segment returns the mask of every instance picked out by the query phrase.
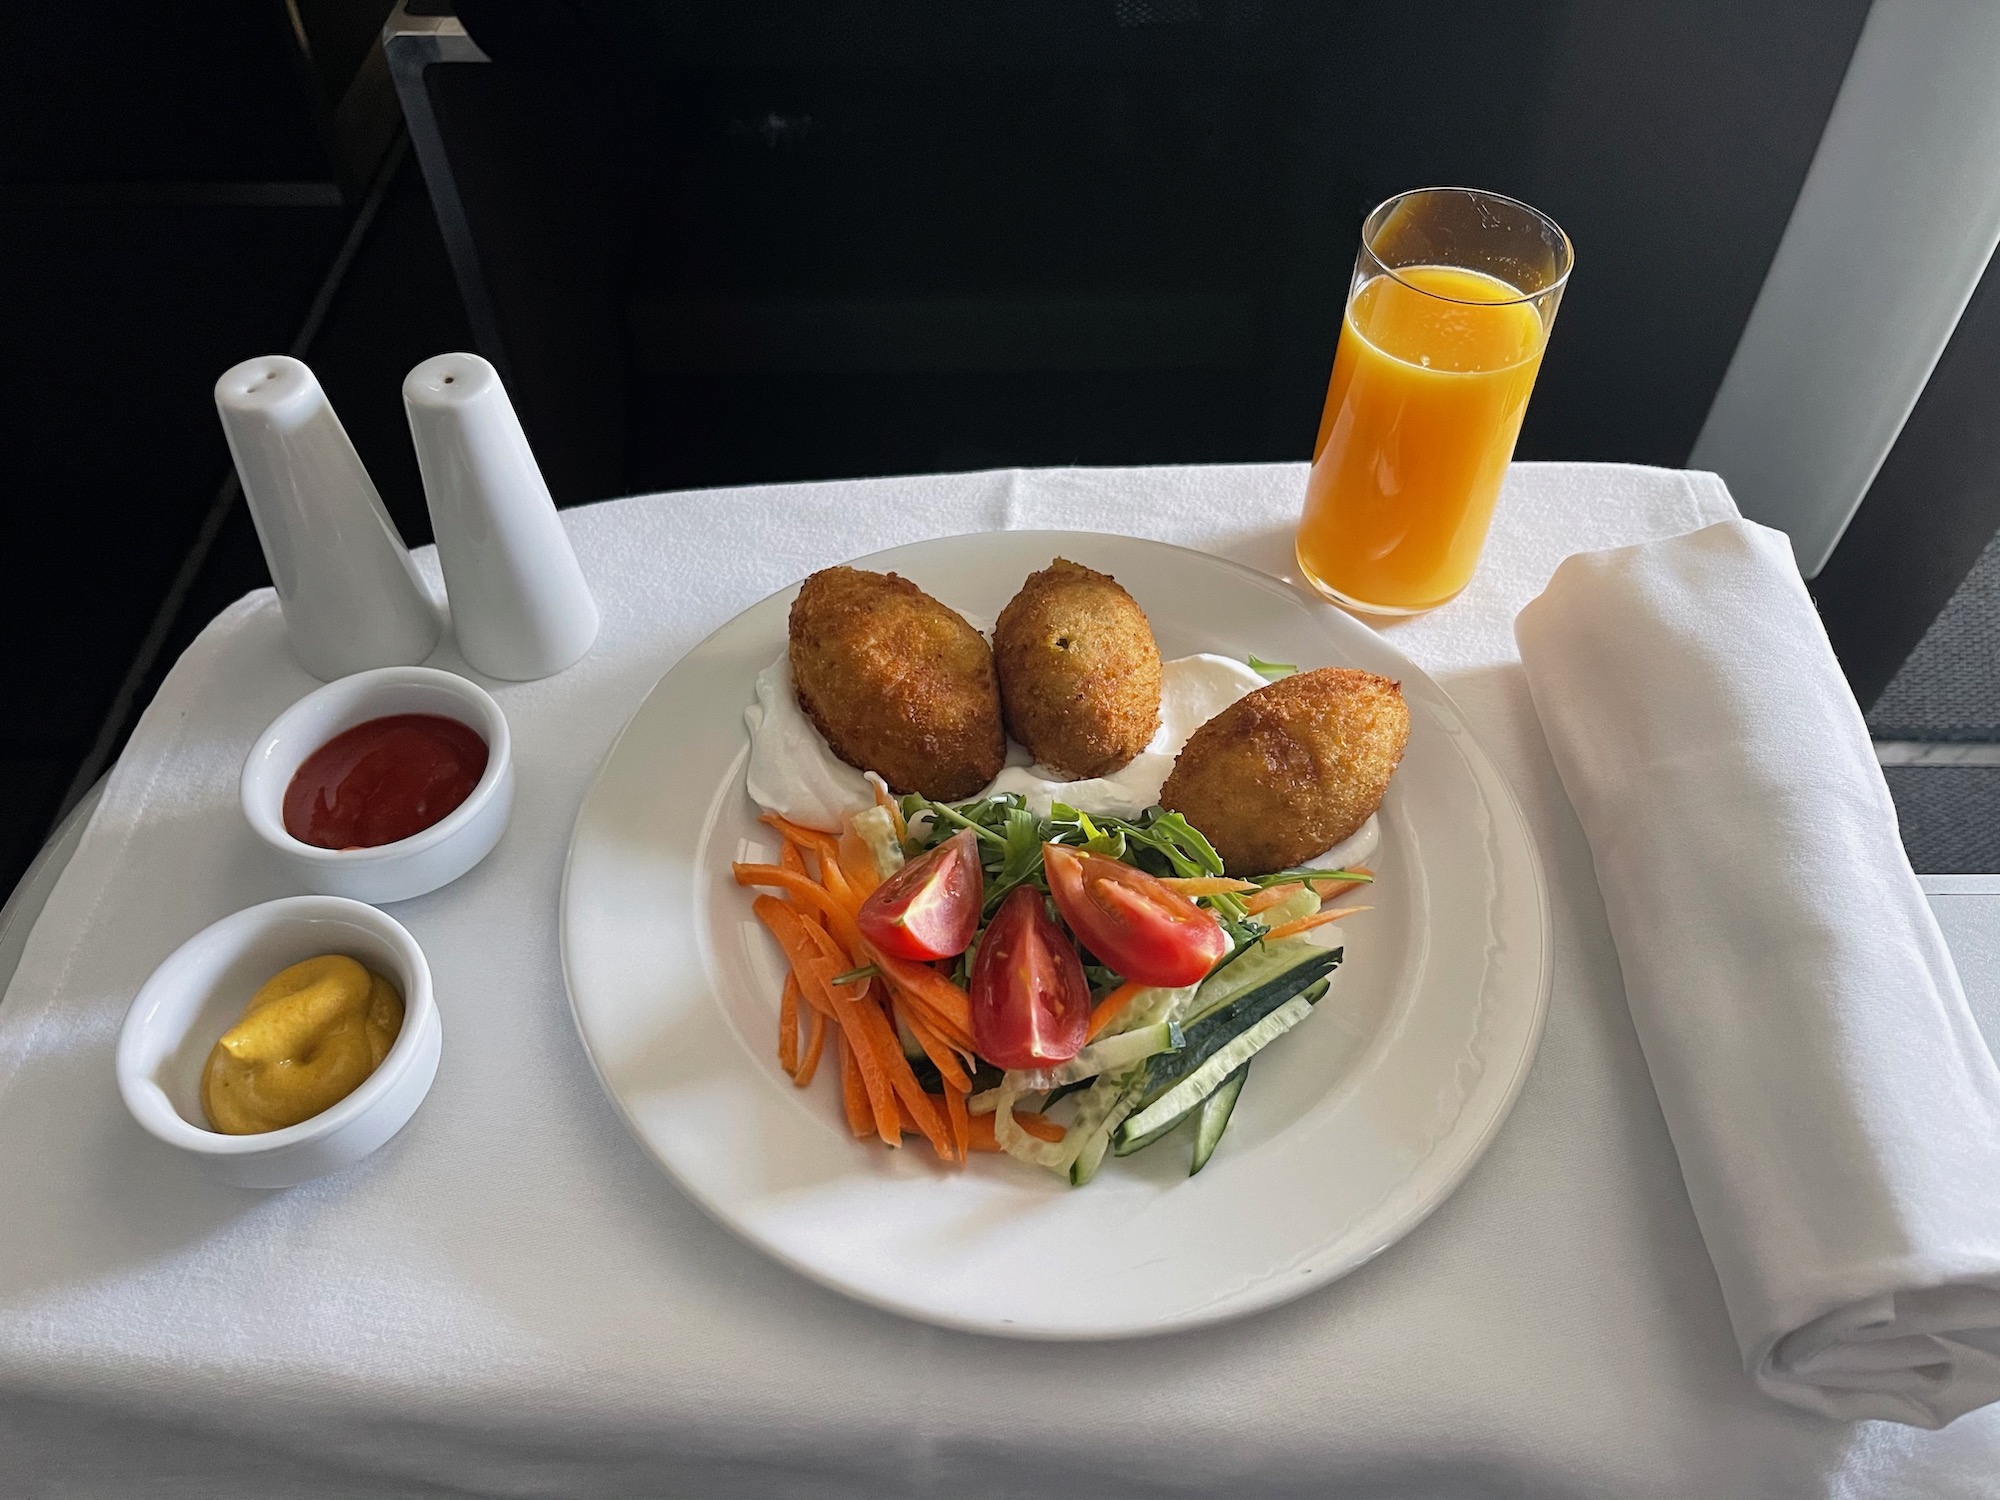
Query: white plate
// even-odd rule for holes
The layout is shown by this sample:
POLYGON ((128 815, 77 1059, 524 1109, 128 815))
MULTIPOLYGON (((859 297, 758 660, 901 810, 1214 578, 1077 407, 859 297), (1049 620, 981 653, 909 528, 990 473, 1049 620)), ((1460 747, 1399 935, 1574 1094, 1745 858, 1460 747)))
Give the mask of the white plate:
POLYGON ((830 1065, 807 1091, 795 1090, 774 1056, 781 960, 728 871, 731 859, 776 852, 742 786, 747 743, 742 717, 756 674, 783 650, 792 588, 752 606, 691 651, 654 688, 608 756, 578 814, 560 918, 565 970, 578 1029, 605 1088, 636 1134, 695 1201, 751 1243, 818 1282, 883 1308, 951 1327, 1032 1338, 1105 1338, 1180 1330, 1279 1303, 1349 1271, 1406 1234, 1448 1195, 1490 1143, 1522 1084, 1540 1033, 1550 978, 1549 909, 1539 860, 1515 798, 1447 695, 1398 651, 1353 619, 1270 578, 1216 558, 1154 542, 1091 533, 1009 532, 936 539, 858 560, 861 567, 899 572, 957 610, 992 619, 1026 576, 1059 554, 1115 575, 1148 612, 1166 657, 1206 651, 1315 665, 1353 665, 1400 679, 1413 716, 1408 750, 1385 803, 1373 911, 1340 924, 1348 958, 1314 1017, 1259 1058, 1221 1148, 1199 1177, 1186 1177, 1186 1145, 1169 1143, 1107 1166, 1086 1189, 996 1155, 947 1168, 920 1144, 895 1152, 847 1133, 830 1065))

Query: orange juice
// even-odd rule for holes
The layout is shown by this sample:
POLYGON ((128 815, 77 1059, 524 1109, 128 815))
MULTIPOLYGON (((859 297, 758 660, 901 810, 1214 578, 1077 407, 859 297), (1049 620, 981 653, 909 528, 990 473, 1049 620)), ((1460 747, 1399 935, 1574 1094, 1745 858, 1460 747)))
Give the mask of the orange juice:
POLYGON ((1319 431, 1297 543, 1299 564, 1316 587, 1352 605, 1382 612, 1415 612, 1434 607, 1458 593, 1472 576, 1546 345, 1544 315, 1518 288, 1478 271, 1436 265, 1403 267, 1367 280, 1350 297, 1319 431))

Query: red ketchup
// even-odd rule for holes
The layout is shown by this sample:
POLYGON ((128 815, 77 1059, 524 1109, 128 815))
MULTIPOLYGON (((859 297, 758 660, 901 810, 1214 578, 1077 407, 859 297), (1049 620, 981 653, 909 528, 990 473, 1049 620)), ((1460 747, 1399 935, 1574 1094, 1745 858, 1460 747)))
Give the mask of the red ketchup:
POLYGON ((451 718, 425 714, 400 714, 370 720, 348 729, 317 749, 299 767, 283 796, 284 829, 301 842, 328 849, 372 848, 403 840, 441 821, 465 801, 483 774, 490 754, 487 744, 473 729, 451 718))

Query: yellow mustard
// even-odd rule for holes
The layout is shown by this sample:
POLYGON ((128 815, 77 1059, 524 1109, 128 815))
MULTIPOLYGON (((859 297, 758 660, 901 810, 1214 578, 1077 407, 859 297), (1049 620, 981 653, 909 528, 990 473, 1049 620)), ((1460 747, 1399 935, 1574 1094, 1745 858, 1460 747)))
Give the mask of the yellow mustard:
POLYGON ((252 1134, 281 1129, 317 1115, 351 1093, 374 1071, 389 1051, 402 1026, 405 1002, 393 984, 350 957, 324 954, 290 966, 268 980, 253 997, 239 1022, 218 1041, 203 1071, 202 1104, 212 1128, 226 1134, 252 1134))

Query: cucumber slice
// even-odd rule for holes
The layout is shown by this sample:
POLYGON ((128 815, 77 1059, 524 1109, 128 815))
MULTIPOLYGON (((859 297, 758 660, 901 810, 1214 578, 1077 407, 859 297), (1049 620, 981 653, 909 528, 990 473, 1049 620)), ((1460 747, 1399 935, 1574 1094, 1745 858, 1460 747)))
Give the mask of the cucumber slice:
MULTIPOLYGON (((1336 964, 1341 950, 1330 950, 1300 938, 1284 940, 1276 944, 1256 943, 1239 958, 1219 969, 1196 990, 1193 1000, 1180 1018, 1187 1026, 1206 1018, 1242 996, 1261 989, 1309 965, 1320 965, 1314 974, 1330 972, 1333 965, 1324 962, 1331 953, 1336 964)), ((1301 980, 1285 993, 1287 997, 1310 980, 1301 980)))
POLYGON ((1257 914, 1254 920, 1269 931, 1291 921, 1313 914, 1321 909, 1321 897, 1307 885, 1300 884, 1295 886, 1276 904, 1257 914))
POLYGON ((1119 1128, 1119 1137, 1137 1139, 1151 1134, 1175 1120, 1216 1091, 1235 1071, 1266 1046, 1306 1018, 1328 985, 1323 979, 1273 1009, 1219 1046, 1198 1066, 1127 1119, 1119 1128))
POLYGON ((1102 1039, 1082 1049, 1069 1060, 1043 1069, 1021 1070, 1008 1076, 1018 1079, 1024 1092, 1046 1092, 1067 1084, 1107 1074, 1120 1073, 1134 1063, 1181 1048, 1184 1032, 1177 1022, 1165 1021, 1102 1039))
MULTIPOLYGON (((1095 1174, 1117 1125, 1137 1104, 1148 1058, 1181 1045, 1183 1033, 1177 1022, 1164 1022, 1093 1043, 1067 1062, 1042 1070, 1015 1070, 1006 1074, 989 1107, 995 1112, 996 1140, 1010 1156, 1068 1174, 1078 1186, 1095 1174), (1010 1117, 1014 1101, 1026 1093, 1046 1092, 1075 1082, 1088 1085, 1062 1142, 1048 1144, 1026 1134, 1010 1117)), ((981 1098, 972 1101, 973 1112, 981 1112, 987 1101, 981 1098)))
MULTIPOLYGON (((1001 1088, 970 1101, 974 1113, 1007 1108, 1022 1094, 1069 1089, 1072 1085, 1085 1084, 1063 1143, 1041 1143, 1007 1121, 996 1121, 996 1131, 1004 1150, 1022 1160, 1067 1173, 1073 1185, 1081 1186, 1093 1179, 1134 1112, 1181 1084, 1207 1060, 1307 990, 1306 1009, 1326 991, 1325 979, 1339 964, 1342 952, 1303 942, 1287 942, 1246 954, 1232 969, 1242 968, 1244 977, 1228 987, 1197 1028, 1163 1020, 1093 1042, 1068 1061, 1045 1069, 1008 1072, 1001 1088)), ((1257 1048, 1253 1044, 1215 1077, 1215 1085, 1257 1048)), ((1187 1100, 1180 1113, 1192 1108, 1215 1087, 1209 1084, 1187 1100)), ((1196 992, 1197 1005, 1210 993, 1211 979, 1196 992)), ((1154 1125, 1171 1125, 1175 1120, 1155 1118, 1154 1125)))
POLYGON ((1119 1034, 1163 1021, 1179 1019, 1192 1005, 1192 998, 1199 986, 1188 986, 1176 988, 1152 987, 1138 991, 1104 1027, 1101 1035, 1107 1036, 1119 1034))
POLYGON ((1076 1135, 1077 1149, 1069 1168, 1071 1185, 1080 1187, 1091 1181, 1101 1165, 1118 1127, 1137 1105, 1143 1085, 1143 1068, 1134 1068, 1120 1078, 1100 1080, 1079 1105, 1076 1120, 1070 1128, 1076 1135))
POLYGON ((1129 1156, 1158 1142, 1191 1119, 1196 1123, 1190 1176, 1199 1171, 1212 1154, 1224 1131, 1247 1076, 1249 1064, 1245 1063, 1219 1085, 1214 1092, 1190 1109, 1143 1135, 1127 1136, 1122 1131, 1114 1141, 1114 1155, 1121 1157, 1129 1156))
POLYGON ((1210 1159, 1226 1128, 1247 1077, 1250 1065, 1246 1061, 1195 1109, 1196 1122, 1195 1137, 1189 1175, 1199 1173, 1210 1159))
POLYGON ((1113 1151, 1116 1156, 1123 1157, 1131 1155, 1152 1145, 1173 1131, 1186 1120, 1192 1111, 1180 1114, 1142 1136, 1127 1136, 1121 1131, 1113 1141, 1113 1151))
POLYGON ((1304 956, 1282 955, 1283 968, 1186 1027, 1183 1047, 1174 1054, 1149 1058, 1142 1107, 1151 1103, 1201 1065, 1214 1053, 1237 1035, 1304 990, 1331 974, 1341 961, 1342 950, 1330 950, 1303 943, 1304 956))

